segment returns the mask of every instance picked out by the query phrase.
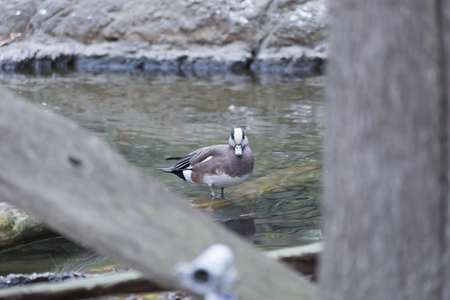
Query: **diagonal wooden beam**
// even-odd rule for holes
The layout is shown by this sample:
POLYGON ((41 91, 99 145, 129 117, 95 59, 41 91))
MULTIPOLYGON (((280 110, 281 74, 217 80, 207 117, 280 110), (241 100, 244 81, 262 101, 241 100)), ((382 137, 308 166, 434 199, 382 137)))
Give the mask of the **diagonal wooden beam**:
POLYGON ((178 261, 190 261, 214 243, 223 243, 231 247, 235 255, 235 263, 241 278, 238 290, 240 299, 313 299, 315 288, 288 268, 266 257, 250 245, 211 221, 133 166, 94 135, 82 129, 75 123, 52 112, 46 112, 4 90, 0 90, 0 198, 19 206, 57 232, 141 271, 146 277, 157 285, 171 289, 181 289, 178 280, 171 275, 172 268, 178 261))

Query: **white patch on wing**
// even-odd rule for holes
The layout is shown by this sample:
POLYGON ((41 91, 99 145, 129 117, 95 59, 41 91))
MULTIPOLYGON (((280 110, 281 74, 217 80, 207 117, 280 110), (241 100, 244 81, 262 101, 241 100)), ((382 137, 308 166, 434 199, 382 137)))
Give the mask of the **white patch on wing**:
POLYGON ((201 162, 201 163, 204 162, 208 161, 213 158, 212 156, 208 156, 207 158, 202 161, 201 162))
POLYGON ((241 177, 232 177, 222 173, 223 174, 213 175, 204 175, 203 179, 203 183, 209 185, 211 184, 214 187, 219 188, 223 187, 225 188, 237 185, 245 181, 250 175, 250 174, 245 175, 241 177))
POLYGON ((183 174, 185 178, 188 182, 190 182, 194 183, 191 178, 192 171, 190 170, 183 170, 183 174))
POLYGON ((243 132, 241 128, 235 128, 234 131, 234 139, 236 144, 241 144, 243 139, 243 132))

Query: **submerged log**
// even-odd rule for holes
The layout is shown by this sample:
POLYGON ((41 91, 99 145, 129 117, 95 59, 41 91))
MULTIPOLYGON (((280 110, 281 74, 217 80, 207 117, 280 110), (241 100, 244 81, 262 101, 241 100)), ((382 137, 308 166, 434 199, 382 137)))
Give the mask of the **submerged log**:
POLYGON ((321 162, 312 162, 305 164, 297 165, 277 171, 260 178, 246 182, 238 186, 233 187, 233 194, 230 194, 230 197, 225 199, 214 199, 214 201, 208 196, 193 197, 189 199, 194 207, 203 208, 211 206, 216 207, 224 206, 239 200, 240 202, 253 199, 266 193, 282 188, 287 188, 307 186, 312 183, 317 183, 320 181, 321 171, 321 162))
POLYGON ((121 156, 92 134, 82 129, 75 123, 50 112, 46 112, 2 90, 0 101, 0 156, 2 160, 0 167, 0 198, 17 205, 43 222, 50 228, 105 255, 129 265, 140 272, 155 285, 172 290, 183 288, 171 273, 173 266, 180 261, 189 261, 196 257, 212 244, 221 243, 228 245, 234 251, 235 263, 241 279, 238 289, 239 299, 313 299, 315 292, 314 286, 286 267, 266 257, 250 245, 206 217, 131 165, 121 156))

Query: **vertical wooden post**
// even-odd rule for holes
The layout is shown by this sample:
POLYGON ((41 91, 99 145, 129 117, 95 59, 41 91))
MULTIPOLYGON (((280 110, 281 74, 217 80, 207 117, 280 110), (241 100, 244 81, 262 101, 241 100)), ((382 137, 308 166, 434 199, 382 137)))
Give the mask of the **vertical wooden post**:
POLYGON ((441 55, 444 48, 441 39, 443 30, 449 35, 450 27, 441 27, 440 1, 352 0, 330 1, 331 27, 330 53, 328 72, 328 131, 325 147, 324 205, 326 242, 321 269, 321 299, 442 299, 443 267, 448 270, 448 258, 445 265, 442 257, 449 239, 444 230, 448 219, 447 202, 448 185, 447 120, 446 85, 444 73, 445 59, 441 55))
POLYGON ((442 79, 441 81, 443 93, 443 107, 442 111, 444 120, 442 126, 445 129, 443 133, 443 138, 446 147, 444 150, 447 156, 443 163, 444 172, 446 172, 443 178, 447 184, 447 190, 444 190, 443 201, 445 201, 440 215, 444 215, 444 220, 441 222, 445 224, 445 226, 442 232, 442 244, 443 254, 442 267, 443 271, 442 288, 442 299, 450 299, 450 272, 450 193, 450 160, 449 156, 450 146, 450 105, 448 102, 450 98, 450 12, 450 0, 442 0, 438 2, 440 7, 438 7, 438 17, 440 28, 441 48, 441 57, 442 79))

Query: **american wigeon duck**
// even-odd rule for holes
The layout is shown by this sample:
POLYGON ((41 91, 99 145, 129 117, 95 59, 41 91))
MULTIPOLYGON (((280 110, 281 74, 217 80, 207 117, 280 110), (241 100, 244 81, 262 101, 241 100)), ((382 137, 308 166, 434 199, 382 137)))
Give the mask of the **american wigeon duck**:
POLYGON ((253 170, 254 164, 254 159, 253 154, 249 146, 249 141, 242 128, 234 128, 231 132, 228 145, 217 145, 201 148, 194 151, 183 157, 170 157, 166 159, 177 159, 178 161, 174 166, 167 168, 158 168, 165 172, 173 173, 186 181, 209 186, 211 190, 211 197, 215 197, 214 188, 221 187, 221 197, 224 198, 224 188, 234 186, 243 182, 249 177, 253 170))

